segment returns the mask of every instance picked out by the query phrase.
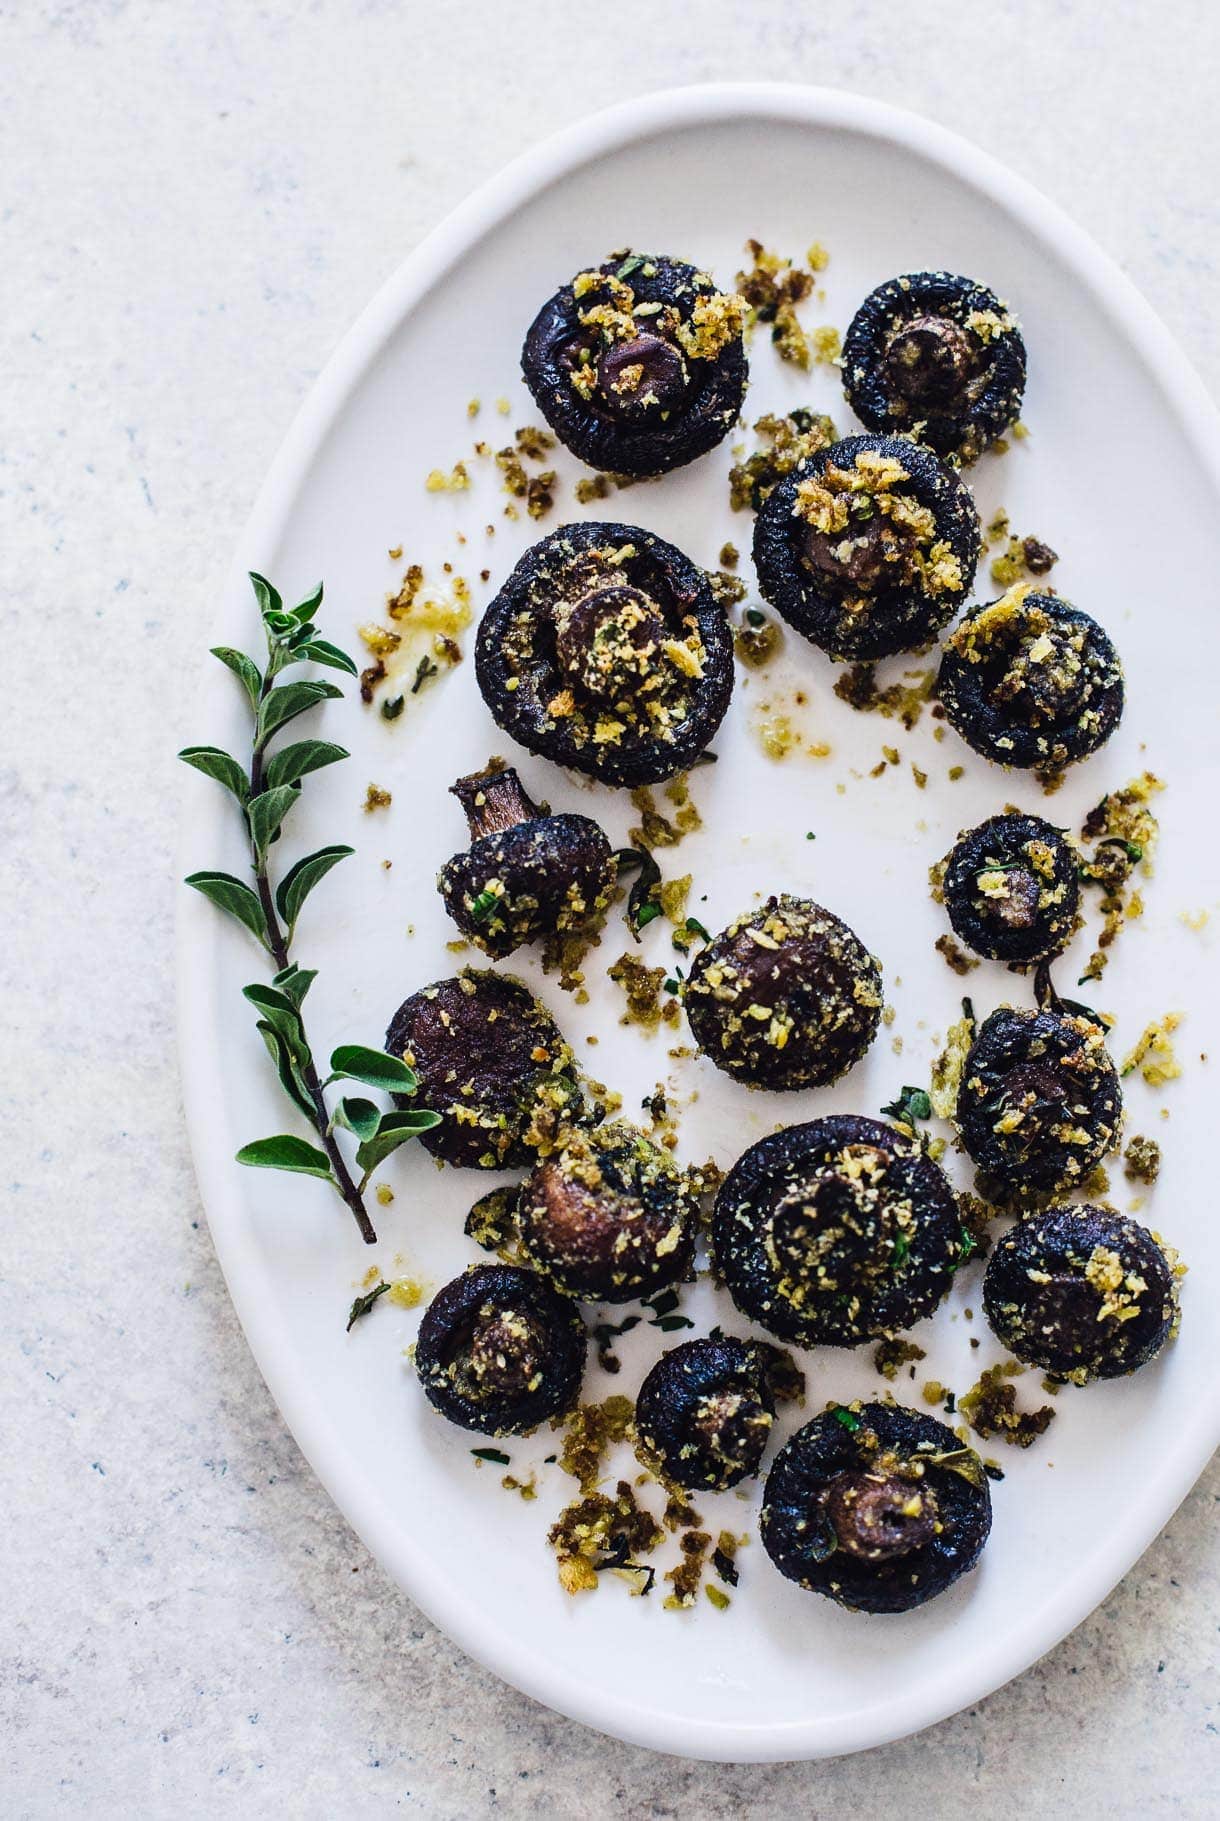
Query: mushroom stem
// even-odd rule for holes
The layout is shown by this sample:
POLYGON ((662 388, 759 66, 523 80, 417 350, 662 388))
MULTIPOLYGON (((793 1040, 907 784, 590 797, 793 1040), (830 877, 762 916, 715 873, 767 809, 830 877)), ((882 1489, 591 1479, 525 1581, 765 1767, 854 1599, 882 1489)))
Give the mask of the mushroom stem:
POLYGON ((466 814, 471 840, 507 830, 539 816, 539 808, 526 793, 514 768, 490 766, 482 772, 458 779, 450 789, 460 802, 466 814))

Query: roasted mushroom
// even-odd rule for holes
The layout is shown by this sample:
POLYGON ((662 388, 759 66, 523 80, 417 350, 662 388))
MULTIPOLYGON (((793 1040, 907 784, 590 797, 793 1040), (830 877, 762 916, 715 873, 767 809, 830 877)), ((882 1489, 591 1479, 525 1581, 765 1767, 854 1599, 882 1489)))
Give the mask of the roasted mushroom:
POLYGON ((664 1150, 626 1122, 618 1121, 590 1132, 570 1132, 561 1148, 540 1162, 522 1186, 516 1205, 516 1223, 524 1253, 566 1293, 585 1300, 618 1303, 646 1295, 684 1278, 692 1259, 698 1202, 684 1175, 664 1150))
POLYGON ((947 1292, 962 1254, 963 1236, 956 1198, 943 1172, 909 1134, 867 1117, 835 1115, 771 1133, 750 1147, 730 1171, 717 1196, 711 1223, 715 1262, 738 1309, 781 1338, 804 1345, 854 1346, 904 1330, 931 1313, 947 1292))
POLYGON ((597 469, 637 477, 658 475, 692 461, 717 445, 736 422, 746 390, 747 368, 743 345, 744 299, 719 293, 710 277, 686 262, 625 252, 614 254, 599 269, 583 271, 545 303, 527 333, 521 364, 527 385, 551 427, 574 454, 597 469))
POLYGON ((426 1310, 419 1331, 414 1358, 419 1381, 432 1404, 455 1425, 493 1435, 525 1434, 570 1409, 580 1393, 588 1336, 575 1306, 537 1273, 511 1266, 487 1264, 472 1267, 441 1290, 426 1310))
POLYGON ((617 872, 609 840, 595 821, 577 813, 545 814, 531 801, 513 767, 489 766, 484 772, 459 779, 451 788, 466 812, 472 843, 468 850, 453 857, 441 870, 437 885, 449 913, 462 932, 487 954, 502 959, 520 946, 548 936, 572 934, 595 927, 609 903, 617 872))
POLYGON ((974 952, 988 958, 1022 965, 1053 957, 1065 948, 1079 926, 1079 852, 1062 831, 1040 817, 1011 812, 995 816, 960 836, 945 865, 942 888, 945 906, 956 935, 974 952))
POLYGON ((720 1491, 758 1473, 779 1400, 803 1395, 803 1379, 787 1355, 765 1343, 722 1336, 687 1341, 662 1354, 646 1376, 637 1399, 635 1418, 638 1457, 666 1483, 690 1490, 720 1491))
POLYGON ((1133 1220, 1090 1204, 1050 1209, 1023 1220, 997 1243, 988 1263, 984 1283, 984 1308, 995 1334, 1016 1357, 1076 1384, 1124 1375, 1149 1362, 1176 1330, 1178 1315, 1176 1259, 1151 1232, 1133 1220))
POLYGON ((881 966, 844 922, 813 902, 784 894, 737 918, 696 956, 683 992, 684 1007, 695 1041, 714 1064, 739 1081, 774 1090, 794 1090, 831 1083, 860 1061, 875 1036, 882 1007, 881 966))
POLYGON ((979 519, 970 493, 958 475, 933 452, 906 439, 868 435, 851 436, 820 451, 772 488, 756 519, 753 551, 761 591, 778 613, 806 638, 836 659, 868 660, 927 647, 964 599, 972 583, 980 545, 979 519))
POLYGON ((940 1421, 897 1405, 868 1403, 833 1407, 801 1428, 778 1454, 767 1480, 760 1527, 763 1544, 774 1565, 789 1579, 848 1608, 875 1613, 906 1612, 941 1593, 976 1564, 991 1529, 991 1505, 987 1477, 980 1457, 940 1421))
POLYGON ((970 747, 996 763, 1053 774, 1096 751, 1116 729, 1125 703, 1121 664, 1107 633, 1089 616, 1060 597, 1036 593, 1022 583, 991 604, 977 607, 959 623, 947 641, 936 688, 949 720, 970 747))
POLYGON ((468 969, 409 995, 394 1015, 386 1034, 386 1051, 408 1060, 417 1075, 419 1100, 441 1114, 441 1123, 421 1136, 421 1142, 436 1156, 453 1165, 491 1169, 526 1166, 551 1149, 567 1126, 588 1116, 573 1053, 546 1010, 523 983, 491 972, 468 969))
POLYGON ((723 608, 714 601, 707 575, 676 547, 638 527, 592 521, 562 527, 529 549, 484 613, 476 642, 476 675, 483 697, 499 725, 526 748, 610 784, 633 786, 660 781, 691 765, 711 741, 727 709, 733 681, 732 637, 723 608))
POLYGON ((904 275, 878 287, 863 302, 849 326, 843 348, 843 386, 852 409, 872 431, 907 432, 942 455, 955 454, 970 463, 1018 418, 1026 376, 1026 351, 1019 325, 1008 309, 990 290, 966 278, 941 271, 904 275))
POLYGON ((1117 1140, 1122 1104, 1119 1078, 1106 1048, 1104 1028, 1090 1014, 1066 1007, 1033 1011, 1001 1006, 979 1028, 964 1063, 955 1116, 965 1148, 980 1170, 1004 1192, 1021 1196, 1080 1185, 1117 1140))

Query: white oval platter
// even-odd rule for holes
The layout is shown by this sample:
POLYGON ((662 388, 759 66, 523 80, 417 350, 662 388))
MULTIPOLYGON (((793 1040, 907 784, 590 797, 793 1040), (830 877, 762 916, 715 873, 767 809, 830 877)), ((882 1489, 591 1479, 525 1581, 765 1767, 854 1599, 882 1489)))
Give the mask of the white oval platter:
MULTIPOLYGON (((510 1447, 515 1471, 539 1467, 538 1499, 522 1502, 422 1400, 406 1357, 419 1315, 384 1303, 346 1334, 345 1313, 370 1264, 438 1286, 478 1256, 461 1221, 489 1178, 436 1168, 418 1147, 391 1161, 377 1249, 367 1248, 325 1184, 237 1168, 238 1144, 292 1126, 239 990, 261 967, 244 935, 186 892, 180 931, 181 1046, 191 1140, 215 1245, 253 1353, 299 1444, 355 1531, 423 1609, 465 1649, 541 1702, 625 1739, 677 1754, 728 1760, 796 1759, 851 1752, 918 1729, 987 1694, 1065 1636, 1127 1571, 1185 1494, 1220 1435, 1220 1381, 1213 1366, 1220 1255, 1214 1236, 1208 1049, 1217 1000, 1212 927, 1191 927, 1220 900, 1215 818, 1220 722, 1215 712, 1220 425, 1184 358, 1124 277, 1055 207, 971 146, 924 121, 839 92, 736 84, 649 96, 560 133, 482 188, 409 256, 350 332, 313 389, 266 482, 213 632, 249 650, 256 626, 244 571, 256 567, 294 599, 325 578, 324 631, 351 649, 411 560, 471 579, 476 614, 530 540, 568 518, 608 516, 648 526, 711 567, 727 537, 749 552, 750 518, 727 508, 728 446, 674 476, 581 507, 572 495, 580 468, 560 449, 555 509, 541 526, 506 517, 498 473, 470 447, 538 419, 517 371, 523 327, 554 286, 621 244, 677 252, 731 283, 748 235, 798 259, 818 239, 832 256, 804 320, 844 327, 865 292, 893 273, 938 266, 979 276, 1018 310, 1029 343, 1028 439, 970 472, 985 524, 999 506, 1062 554, 1053 582, 1108 626, 1127 664, 1128 708, 1119 734, 1050 800, 1050 819, 1073 827, 1105 792, 1149 767, 1164 779, 1161 844, 1142 922, 1124 932, 1093 1001, 1116 1014, 1115 1049, 1126 1050, 1148 1020, 1179 1010, 1182 1077, 1163 1091, 1128 1083, 1128 1128, 1163 1140, 1166 1166, 1143 1214, 1189 1261, 1181 1339, 1131 1380, 1060 1395, 1051 1431, 1027 1452, 1004 1448, 992 1539, 978 1571, 927 1608, 897 1619, 853 1616, 780 1580, 754 1541, 730 1609, 673 1613, 613 1582, 575 1600, 560 1590, 544 1530, 574 1489, 553 1464, 550 1432, 510 1447), (423 477, 463 456, 475 479, 468 493, 427 493, 423 477)), ((769 1128, 829 1111, 875 1112, 907 1082, 921 1084, 964 988, 932 948, 944 926, 925 876, 958 831, 1007 803, 1047 808, 1034 781, 990 768, 926 716, 914 731, 843 705, 823 657, 792 635, 770 670, 740 673, 730 716, 692 787, 704 826, 664 861, 694 879, 691 908, 713 930, 769 890, 803 891, 843 914, 882 959, 895 1019, 862 1065, 830 1092, 785 1097, 743 1093, 701 1060, 669 1057, 684 1034, 624 1029, 604 966, 631 945, 617 922, 589 963, 591 1002, 578 1006, 526 958, 507 965, 534 983, 589 1066, 633 1107, 667 1078, 684 1110, 681 1154, 728 1164, 769 1128), (761 750, 759 721, 786 711, 806 748, 778 764, 761 750), (870 775, 892 744, 901 761, 870 775)), ((508 745, 490 719, 466 661, 388 723, 349 693, 308 726, 352 749, 353 760, 310 779, 284 845, 291 854, 343 839, 358 851, 319 888, 301 920, 299 959, 322 970, 307 1009, 316 1048, 379 1038, 401 997, 456 967, 433 878, 463 833, 448 784, 498 751, 515 758, 534 794, 602 816, 617 845, 634 818, 624 793, 596 792, 508 745), (368 781, 392 791, 390 809, 363 813, 368 781)), ((925 1377, 963 1390, 1001 1353, 985 1328, 977 1266, 916 1337, 929 1357, 892 1388, 917 1406, 925 1377)), ((754 340, 747 420, 805 402, 853 428, 832 366, 805 375, 778 362, 763 330, 754 340)), ((239 836, 223 793, 192 778, 183 829, 183 867, 242 866, 239 836)), ((830 1400, 884 1392, 866 1349, 807 1355, 810 1414, 830 1400)), ((236 684, 215 665, 187 736, 240 748, 245 734, 236 684)), ((634 1390, 663 1337, 644 1324, 622 1342, 619 1378, 590 1372, 588 1395, 634 1390)), ((708 1527, 756 1531, 757 1490, 699 1501, 708 1527)), ((963 984, 980 1007, 1029 998, 1029 983, 985 964, 963 984)), ((735 1319, 726 1298, 703 1280, 682 1299, 698 1330, 735 1319)), ((658 922, 641 949, 650 966, 676 959, 658 922)), ((1126 1208, 1135 1189, 1114 1161, 1111 1195, 1126 1208)), ((1016 1380, 1022 1403, 1043 1402, 1036 1373, 1016 1380)), ((1087 934, 1062 966, 1074 983, 1087 934)))

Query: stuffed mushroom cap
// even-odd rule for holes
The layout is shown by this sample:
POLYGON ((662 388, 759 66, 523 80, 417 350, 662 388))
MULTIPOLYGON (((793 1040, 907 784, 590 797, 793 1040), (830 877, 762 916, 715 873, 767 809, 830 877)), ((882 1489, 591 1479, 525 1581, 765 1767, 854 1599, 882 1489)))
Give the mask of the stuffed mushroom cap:
POLYGON ((850 436, 821 450, 778 483, 763 502, 755 524, 754 557, 762 595, 793 628, 836 660, 868 660, 928 647, 966 598, 973 580, 980 547, 980 524, 971 494, 956 472, 931 451, 905 439, 871 435, 850 436))
POLYGON ((1091 1204, 1048 1209, 1024 1219, 997 1243, 989 1259, 984 1282, 984 1304, 988 1320, 1003 1345, 1021 1359, 1053 1375, 1079 1384, 1128 1374, 1152 1359, 1176 1330, 1178 1317, 1177 1258, 1156 1236, 1134 1220, 1091 1204))
POLYGON ((995 602, 972 609, 948 638, 936 687, 949 722, 968 745, 993 762, 1052 775, 1089 756, 1106 742, 1117 727, 1125 704, 1121 662, 1107 633, 1087 614, 1059 596, 1036 593, 1030 584, 1019 584, 995 602))
POLYGON ((691 462, 721 442, 738 418, 748 378, 743 338, 745 306, 740 296, 720 294, 710 276, 684 261, 626 251, 576 275, 543 305, 527 334, 521 359, 525 381, 551 427, 572 452, 595 468, 632 477, 656 476, 691 462))
POLYGON ((548 1012, 522 982, 488 971, 467 969, 458 975, 432 984, 408 996, 391 1020, 384 1045, 389 1053, 409 1061, 418 1079, 418 1100, 441 1115, 441 1123, 420 1136, 425 1147, 448 1164, 492 1170, 527 1165, 552 1149, 568 1126, 589 1118, 573 1054, 548 1012))
POLYGON ((854 412, 872 431, 909 434, 942 455, 955 455, 970 463, 1017 420, 1026 379, 1026 351, 1019 324, 1007 306, 986 287, 953 273, 937 271, 903 275, 879 286, 863 301, 848 329, 843 348, 843 387, 854 412))
POLYGON ((987 1478, 980 1457, 941 1422, 894 1404, 867 1403, 832 1407, 799 1430, 780 1451, 767 1479, 760 1529, 767 1556, 786 1578, 847 1608, 873 1613, 902 1613, 935 1598, 976 1565, 991 1530, 991 1504, 987 1478))
POLYGON ((524 747, 609 785, 634 786, 665 780, 693 764, 713 738, 728 707, 733 682, 732 635, 705 573, 672 544, 638 527, 596 520, 561 527, 527 551, 485 612, 476 640, 476 674, 481 694, 499 725, 524 747))
POLYGON ((443 1288, 431 1302, 421 1323, 414 1356, 415 1369, 428 1399, 451 1423, 491 1435, 526 1434, 570 1409, 579 1395, 588 1337, 575 1306, 537 1273, 505 1265, 479 1265, 471 1268, 443 1288))
POLYGON ((696 956, 682 994, 687 1019, 698 1046, 719 1069, 752 1086, 787 1091, 830 1084, 864 1056, 877 1031, 883 1000, 880 965, 843 920, 811 901, 784 894, 738 917, 696 956))
POLYGON ((963 1235, 956 1197, 945 1175, 909 1134, 871 1118, 834 1115, 774 1132, 750 1146, 727 1176, 716 1198, 711 1224, 715 1263, 737 1308, 779 1338, 803 1345, 853 1346, 906 1329, 932 1312, 949 1289, 962 1254, 963 1235))

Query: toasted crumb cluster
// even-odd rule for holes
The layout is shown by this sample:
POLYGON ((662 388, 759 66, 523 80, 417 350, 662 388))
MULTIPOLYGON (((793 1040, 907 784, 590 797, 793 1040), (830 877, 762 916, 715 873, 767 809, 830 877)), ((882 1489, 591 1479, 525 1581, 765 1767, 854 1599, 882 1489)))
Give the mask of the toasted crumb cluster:
POLYGON ((734 511, 749 509, 757 511, 778 483, 816 453, 836 442, 837 434, 832 418, 799 406, 787 415, 766 414, 754 422, 753 429, 761 447, 735 462, 729 472, 730 506, 734 511))

